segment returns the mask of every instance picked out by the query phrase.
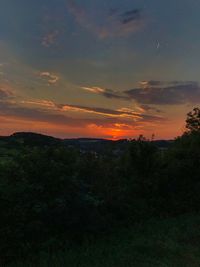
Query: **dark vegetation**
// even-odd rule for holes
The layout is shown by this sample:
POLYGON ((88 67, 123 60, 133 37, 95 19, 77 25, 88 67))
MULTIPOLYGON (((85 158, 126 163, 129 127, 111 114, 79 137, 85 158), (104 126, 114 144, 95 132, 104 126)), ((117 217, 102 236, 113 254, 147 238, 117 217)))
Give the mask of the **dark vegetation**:
MULTIPOLYGON (((99 236, 104 236, 124 227, 129 227, 152 219, 157 220, 190 214, 198 214, 200 209, 200 111, 197 107, 188 116, 186 122, 186 132, 172 142, 162 141, 156 142, 147 140, 141 136, 136 140, 121 140, 117 142, 95 139, 62 140, 51 137, 30 133, 18 133, 11 136, 0 138, 0 254, 1 264, 12 262, 18 259, 30 258, 34 261, 39 253, 47 249, 51 251, 62 250, 68 246, 75 246, 89 239, 93 239, 99 236)), ((33 266, 39 266, 38 262, 33 266)))
POLYGON ((200 237, 199 232, 200 216, 187 215, 185 216, 180 216, 176 218, 154 219, 132 225, 123 229, 119 229, 112 234, 102 236, 101 238, 90 240, 90 242, 86 241, 79 245, 68 246, 52 253, 52 250, 41 251, 40 256, 38 256, 39 260, 35 261, 28 259, 23 261, 15 262, 9 265, 9 267, 81 267, 166 267, 199 267, 200 259, 200 248, 199 243, 200 237))

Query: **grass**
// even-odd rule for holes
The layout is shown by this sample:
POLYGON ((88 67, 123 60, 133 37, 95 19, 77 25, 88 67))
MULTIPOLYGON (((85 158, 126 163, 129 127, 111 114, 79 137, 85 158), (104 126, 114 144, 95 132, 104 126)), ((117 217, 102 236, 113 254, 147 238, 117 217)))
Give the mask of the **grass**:
POLYGON ((26 262, 16 263, 5 267, 90 267, 200 267, 200 216, 187 216, 182 216, 177 218, 161 220, 152 220, 142 224, 135 225, 128 229, 124 229, 112 235, 103 237, 93 241, 89 241, 78 247, 67 248, 63 251, 52 255, 50 253, 46 252, 41 253, 37 263, 26 262))

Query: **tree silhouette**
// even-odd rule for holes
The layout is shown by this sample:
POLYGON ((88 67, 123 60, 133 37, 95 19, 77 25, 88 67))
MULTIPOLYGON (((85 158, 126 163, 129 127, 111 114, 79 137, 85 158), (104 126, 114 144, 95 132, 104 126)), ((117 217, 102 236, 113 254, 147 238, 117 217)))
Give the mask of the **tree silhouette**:
POLYGON ((187 115, 186 124, 186 128, 188 132, 200 132, 200 108, 197 108, 197 107, 192 110, 194 111, 189 112, 187 115))

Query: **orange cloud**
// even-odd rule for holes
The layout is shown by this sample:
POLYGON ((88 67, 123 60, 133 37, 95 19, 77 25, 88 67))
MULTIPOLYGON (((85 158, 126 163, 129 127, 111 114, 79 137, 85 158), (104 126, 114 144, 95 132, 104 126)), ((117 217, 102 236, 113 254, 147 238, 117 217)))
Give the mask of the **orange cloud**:
POLYGON ((32 105, 36 105, 46 107, 52 109, 56 109, 56 106, 54 102, 46 100, 24 100, 20 102, 23 104, 32 105))
POLYGON ((98 87, 80 87, 83 89, 90 92, 98 94, 103 93, 107 90, 106 89, 98 87))
POLYGON ((91 113, 105 116, 112 117, 125 117, 135 119, 140 119, 141 117, 138 112, 137 115, 135 112, 131 110, 132 111, 115 110, 100 108, 95 108, 80 106, 67 105, 63 105, 61 108, 62 111, 71 111, 78 112, 91 113))

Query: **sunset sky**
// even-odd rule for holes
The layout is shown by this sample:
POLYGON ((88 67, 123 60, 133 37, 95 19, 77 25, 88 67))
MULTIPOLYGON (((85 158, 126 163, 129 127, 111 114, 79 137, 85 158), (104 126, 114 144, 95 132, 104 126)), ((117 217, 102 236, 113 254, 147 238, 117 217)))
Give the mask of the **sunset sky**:
POLYGON ((5 135, 20 131, 26 131, 37 132, 64 138, 79 137, 97 137, 113 139, 132 138, 142 134, 149 138, 154 134, 156 139, 169 139, 181 134, 184 130, 184 123, 187 112, 200 103, 200 1, 196 0, 58 0, 0 0, 0 135, 5 135))

